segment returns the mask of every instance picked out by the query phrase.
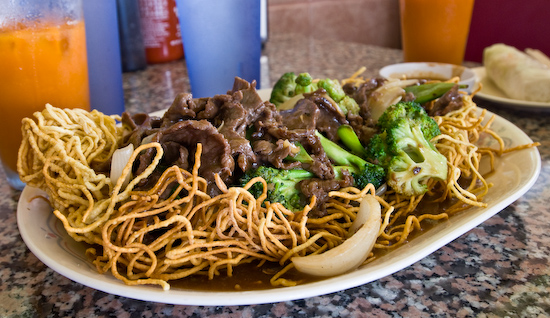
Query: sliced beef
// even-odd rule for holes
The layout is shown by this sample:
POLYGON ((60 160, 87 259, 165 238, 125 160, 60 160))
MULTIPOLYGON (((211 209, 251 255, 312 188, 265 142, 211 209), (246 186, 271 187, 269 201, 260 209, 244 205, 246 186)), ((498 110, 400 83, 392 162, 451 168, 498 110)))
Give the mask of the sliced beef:
MULTIPOLYGON (((248 127, 254 123, 262 114, 265 108, 268 107, 257 93, 255 87, 255 83, 251 84, 237 77, 234 84, 234 91, 229 95, 223 95, 225 99, 213 121, 218 128, 219 132, 225 136, 229 143, 231 149, 232 155, 236 160, 239 167, 242 171, 246 171, 252 167, 257 161, 256 155, 252 149, 249 141, 246 137, 248 127)), ((213 98, 220 98, 219 95, 213 98)))
POLYGON ((332 165, 323 148, 320 141, 319 137, 314 134, 308 134, 304 138, 299 140, 300 143, 305 149, 314 161, 310 164, 302 164, 303 168, 316 174, 319 178, 324 179, 335 179, 335 174, 332 165))
MULTIPOLYGON (((316 103, 308 99, 297 102, 296 109, 280 112, 280 120, 273 120, 262 122, 261 129, 253 134, 253 137, 268 141, 274 144, 287 141, 292 143, 297 142, 301 144, 312 158, 314 163, 308 164, 301 164, 301 167, 312 172, 322 179, 334 179, 334 173, 331 163, 323 149, 318 138, 315 134, 315 129, 319 128, 318 120, 320 116, 321 108, 316 103)), ((261 157, 265 160, 270 163, 278 162, 282 159, 278 156, 274 158, 270 157, 261 157)), ((273 150, 275 146, 272 145, 273 150)))
MULTIPOLYGON (((214 177, 217 173, 226 184, 234 184, 241 173, 264 163, 280 169, 302 168, 314 173, 317 178, 300 182, 299 187, 307 197, 316 196, 319 210, 324 212, 324 205, 328 198, 328 193, 353 184, 353 179, 346 171, 342 180, 336 180, 332 165, 315 133, 316 129, 337 142, 337 128, 343 124, 349 124, 360 132, 359 136, 368 136, 371 132, 364 129, 365 119, 362 115, 352 115, 344 116, 336 103, 327 97, 326 92, 322 89, 306 95, 292 110, 279 112, 273 103, 262 101, 255 88, 255 82, 249 83, 236 77, 232 91, 214 97, 194 99, 190 94, 179 94, 162 118, 153 118, 141 113, 135 116, 123 115, 123 123, 131 132, 126 137, 127 142, 138 146, 146 136, 153 142, 159 142, 163 147, 164 155, 159 167, 175 165, 188 170, 193 168, 197 144, 201 142, 203 149, 199 174, 208 181, 208 191, 211 196, 219 193, 214 177), (311 163, 302 163, 286 159, 296 153, 296 142, 300 143, 313 159, 311 163)), ((142 173, 150 164, 155 154, 156 149, 149 149, 140 154, 135 174, 142 173)), ((155 184, 162 171, 160 167, 140 188, 145 189, 155 184)), ((361 94, 375 88, 377 83, 373 82, 368 85, 356 89, 355 94, 361 94)))
POLYGON ((323 217, 326 213, 325 205, 329 198, 329 191, 336 191, 342 188, 352 186, 354 181, 352 177, 347 170, 342 170, 342 179, 325 180, 314 178, 300 181, 298 184, 300 190, 307 198, 311 198, 314 194, 316 198, 316 206, 312 213, 312 217, 323 217))
POLYGON ((162 121, 162 127, 168 127, 180 121, 191 119, 205 119, 210 120, 217 116, 220 108, 229 98, 227 95, 218 95, 212 98, 205 98, 193 99, 191 94, 183 93, 177 95, 173 102, 163 116, 162 121))
POLYGON ((458 85, 455 85, 454 87, 433 103, 427 103, 425 106, 426 112, 431 116, 442 116, 452 111, 459 109, 463 107, 463 96, 458 90, 458 85))
POLYGON ((168 127, 176 123, 184 120, 193 119, 197 116, 195 112, 197 110, 193 101, 191 94, 186 94, 182 93, 177 95, 171 105, 164 114, 162 120, 162 127, 168 127))
POLYGON ((294 155, 293 147, 289 141, 280 139, 274 144, 265 140, 258 140, 253 143, 253 149, 254 151, 262 162, 267 162, 279 169, 284 169, 286 170, 299 167, 301 166, 301 162, 285 160, 288 156, 294 155))
MULTIPOLYGON (((231 149, 225 137, 209 122, 205 120, 188 120, 175 123, 171 126, 158 131, 152 141, 159 142, 162 146, 164 151, 164 155, 160 165, 167 166, 177 165, 183 168, 190 169, 194 164, 194 158, 198 142, 202 144, 202 149, 201 162, 199 170, 199 174, 208 181, 208 190, 210 195, 215 195, 219 193, 219 189, 215 186, 215 180, 214 175, 217 174, 227 183, 231 182, 230 178, 234 168, 234 161, 231 155, 231 149)), ((136 173, 140 173, 151 163, 155 153, 155 149, 149 149, 140 156, 140 165, 136 173)))
POLYGON ((124 127, 125 133, 123 137, 122 147, 131 143, 136 148, 141 145, 142 139, 152 134, 161 127, 161 121, 160 117, 150 116, 144 113, 139 113, 131 116, 127 112, 123 112, 121 119, 122 126, 124 127))
POLYGON ((276 109, 275 105, 268 102, 265 103, 266 106, 263 111, 257 119, 250 127, 250 131, 249 132, 251 140, 269 140, 275 142, 277 139, 272 136, 269 132, 271 129, 275 129, 283 125, 283 120, 281 114, 276 109))
POLYGON ((358 115, 352 115, 348 114, 347 118, 351 127, 352 127, 354 131, 358 137, 362 145, 365 146, 369 143, 370 140, 378 131, 373 123, 368 123, 371 122, 369 119, 365 120, 362 116, 358 115))
POLYGON ((348 123, 347 119, 338 106, 333 100, 326 97, 328 96, 325 90, 321 89, 309 94, 304 94, 305 98, 313 102, 318 106, 319 110, 316 122, 316 129, 320 132, 324 133, 326 137, 333 141, 337 141, 338 139, 337 131, 338 127, 348 123))
POLYGON ((318 106, 312 101, 308 99, 300 99, 296 104, 294 108, 289 110, 279 111, 282 118, 282 125, 290 130, 299 129, 311 130, 315 130, 317 125, 317 121, 319 116, 320 111, 318 106))

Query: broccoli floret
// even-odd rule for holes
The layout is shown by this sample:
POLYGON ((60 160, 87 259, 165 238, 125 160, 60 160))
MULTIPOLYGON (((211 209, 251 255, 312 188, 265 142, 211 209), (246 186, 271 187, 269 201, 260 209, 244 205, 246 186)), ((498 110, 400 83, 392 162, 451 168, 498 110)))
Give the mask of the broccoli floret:
POLYGON ((429 116, 419 104, 412 102, 401 102, 388 108, 380 118, 377 124, 380 130, 369 142, 367 149, 368 157, 385 168, 387 172, 386 179, 389 186, 399 193, 408 196, 421 195, 427 191, 427 180, 431 178, 442 180, 447 179, 447 162, 446 157, 442 155, 430 141, 434 137, 440 134, 439 128, 434 119, 429 116))
POLYGON ((301 73, 297 75, 293 72, 287 72, 281 76, 275 84, 272 91, 270 98, 270 102, 278 107, 291 99, 291 98, 301 94, 315 91, 317 89, 317 85, 313 81, 312 77, 307 73, 301 73))
POLYGON ((317 82, 317 86, 324 89, 327 93, 329 97, 335 101, 341 110, 344 115, 346 115, 349 113, 356 115, 359 113, 360 108, 356 101, 351 97, 346 95, 340 83, 336 80, 326 79, 322 79, 317 82))
POLYGON ((296 88, 295 95, 306 93, 309 93, 314 91, 318 88, 316 84, 313 83, 313 79, 309 73, 301 73, 295 78, 296 88))
POLYGON ((400 102, 389 107, 381 116, 378 120, 377 125, 382 132, 390 128, 395 126, 395 121, 401 118, 408 118, 417 125, 419 125, 426 139, 430 140, 441 134, 438 124, 433 118, 429 116, 421 105, 415 102, 400 102))
POLYGON ((336 170, 338 176, 338 170, 347 169, 353 178, 355 187, 363 189, 367 184, 371 183, 377 188, 383 184, 385 180, 385 171, 383 167, 369 162, 347 151, 332 141, 328 139, 318 132, 315 133, 320 139, 321 144, 328 158, 335 162, 338 166, 336 170))
POLYGON ((393 155, 389 152, 388 145, 386 139, 387 135, 385 131, 376 134, 370 139, 366 149, 367 154, 366 157, 375 163, 383 167, 387 167, 393 155))
POLYGON ((340 108, 345 115, 349 114, 358 115, 360 110, 360 108, 358 104, 353 98, 349 96, 345 96, 339 103, 337 103, 340 108))
POLYGON ((282 75, 273 87, 270 99, 270 102, 277 106, 283 103, 288 100, 295 95, 296 85, 295 80, 296 76, 293 72, 289 72, 282 75))
MULTIPOLYGON (((251 180, 256 177, 261 177, 267 182, 267 196, 266 200, 270 202, 278 202, 282 204, 287 208, 294 211, 302 209, 307 204, 306 199, 297 187, 298 182, 315 177, 314 173, 301 169, 294 169, 286 170, 263 166, 258 167, 260 168, 248 170, 241 178, 240 181, 241 186, 245 185, 251 180)), ((257 198, 263 193, 263 187, 261 183, 257 182, 248 189, 250 193, 257 198)))
POLYGON ((323 88, 332 99, 338 103, 340 101, 346 96, 345 93, 342 88, 338 81, 330 79, 326 78, 328 79, 323 79, 319 80, 317 84, 319 88, 323 88))

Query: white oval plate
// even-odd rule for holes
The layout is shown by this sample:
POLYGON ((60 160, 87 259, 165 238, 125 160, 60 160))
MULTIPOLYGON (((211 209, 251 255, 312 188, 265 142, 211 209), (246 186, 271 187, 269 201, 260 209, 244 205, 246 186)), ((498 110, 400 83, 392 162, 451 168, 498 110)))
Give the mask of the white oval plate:
POLYGON ((480 98, 500 104, 506 106, 523 109, 532 109, 545 110, 550 109, 550 103, 543 102, 527 101, 522 100, 512 99, 508 97, 490 80, 486 74, 485 67, 479 67, 471 69, 475 72, 477 77, 478 81, 482 86, 480 91, 475 94, 475 98, 480 98))
MULTIPOLYGON (((530 148, 508 154, 497 159, 497 171, 487 179, 495 184, 485 198, 488 208, 470 208, 439 224, 413 240, 409 243, 352 272, 320 281, 292 287, 247 291, 216 292, 174 288, 164 292, 159 286, 128 286, 109 274, 101 275, 84 255, 87 245, 75 241, 67 235, 60 221, 54 216, 48 203, 36 197, 44 192, 27 186, 22 192, 17 209, 17 221, 21 236, 31 251, 44 263, 58 273, 76 282, 104 292, 141 300, 173 304, 196 305, 241 305, 278 302, 306 298, 335 292, 351 288, 371 282, 396 272, 418 261, 486 220, 512 203, 528 191, 538 177, 541 167, 540 155, 536 148, 530 148)), ((497 116, 492 128, 504 139, 507 147, 533 142, 529 137, 513 124, 502 118, 497 116)))

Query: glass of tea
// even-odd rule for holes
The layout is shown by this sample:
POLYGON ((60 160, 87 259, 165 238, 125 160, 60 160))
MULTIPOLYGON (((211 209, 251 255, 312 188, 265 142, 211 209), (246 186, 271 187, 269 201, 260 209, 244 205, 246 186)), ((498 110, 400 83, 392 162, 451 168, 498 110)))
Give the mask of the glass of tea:
POLYGON ((474 0, 400 0, 400 8, 402 39, 403 57, 405 62, 440 62, 460 65, 463 61, 474 3, 474 0))
POLYGON ((0 158, 9 183, 13 188, 20 189, 24 187, 17 174, 17 164, 18 150, 21 143, 21 120, 25 117, 31 117, 33 113, 44 109, 47 103, 59 108, 81 108, 89 110, 90 106, 85 30, 82 6, 82 0, 32 0, 24 1, 0 0, 0 93, 0 158))

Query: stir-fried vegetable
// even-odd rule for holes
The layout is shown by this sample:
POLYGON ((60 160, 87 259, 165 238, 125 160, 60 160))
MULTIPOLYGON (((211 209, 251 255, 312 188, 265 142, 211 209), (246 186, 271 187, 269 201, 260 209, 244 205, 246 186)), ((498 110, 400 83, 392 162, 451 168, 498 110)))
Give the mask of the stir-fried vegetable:
POLYGON ((386 181, 396 192, 409 196, 420 195, 427 191, 427 181, 431 178, 442 180, 447 179, 447 160, 435 147, 430 141, 434 137, 440 134, 438 125, 424 110, 420 105, 412 102, 402 102, 388 108, 380 118, 378 124, 381 131, 370 140, 367 150, 371 159, 385 168, 387 172, 386 181))

